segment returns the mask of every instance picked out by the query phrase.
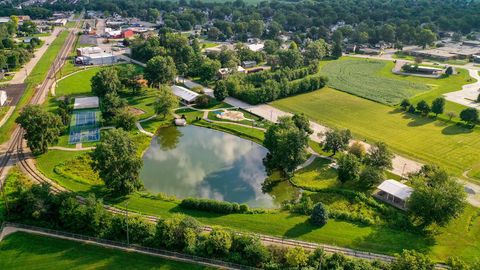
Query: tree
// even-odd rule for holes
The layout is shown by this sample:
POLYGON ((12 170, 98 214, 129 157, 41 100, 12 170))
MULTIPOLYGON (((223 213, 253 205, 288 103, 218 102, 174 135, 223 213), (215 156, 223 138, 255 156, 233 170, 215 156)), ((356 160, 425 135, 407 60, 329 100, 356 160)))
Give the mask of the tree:
POLYGON ((276 168, 280 169, 283 173, 287 175, 293 172, 301 164, 306 160, 307 153, 306 148, 308 144, 308 134, 298 128, 295 124, 291 117, 280 117, 277 124, 270 126, 265 133, 264 145, 269 151, 264 161, 265 166, 270 172, 276 168))
POLYGON ((475 125, 479 120, 479 115, 478 111, 474 108, 469 108, 462 110, 460 114, 460 119, 466 123, 468 125, 474 127, 475 125))
POLYGON ((366 152, 365 147, 361 142, 355 141, 350 146, 348 150, 349 153, 352 154, 357 157, 360 162, 364 157, 366 152))
POLYGON ((453 68, 450 66, 448 66, 445 71, 445 74, 449 76, 453 74, 453 68))
POLYGON ((65 126, 69 124, 70 122, 71 115, 72 111, 72 107, 70 104, 70 99, 67 97, 66 96, 63 100, 59 100, 58 103, 59 103, 57 111, 57 113, 60 117, 62 122, 65 126))
POLYGON ((427 102, 423 100, 421 100, 421 101, 417 103, 416 109, 422 113, 422 114, 426 116, 431 110, 431 109, 427 102))
POLYGON ((338 173, 338 178, 339 180, 342 184, 348 181, 354 181, 358 179, 360 171, 360 163, 358 159, 355 155, 351 154, 344 154, 339 157, 337 161, 338 167, 337 171, 338 173))
POLYGON ((328 221, 328 212, 324 205, 320 202, 314 206, 310 219, 310 220, 312 224, 319 227, 323 227, 328 221))
POLYGON ((232 237, 231 233, 223 229, 219 228, 214 228, 208 235, 204 245, 205 245, 206 253, 209 255, 217 257, 223 256, 228 254, 232 245, 232 237))
POLYGON ((391 270, 405 270, 409 269, 416 270, 434 270, 435 266, 433 262, 429 259, 429 257, 423 254, 417 252, 413 250, 405 250, 400 254, 396 254, 395 259, 391 264, 391 270))
POLYGON ((339 130, 333 129, 328 131, 327 131, 325 135, 325 139, 323 147, 323 150, 329 152, 333 152, 332 156, 334 156, 337 152, 346 150, 352 137, 350 130, 346 129, 347 130, 339 130))
POLYGON ((104 120, 108 122, 112 120, 126 105, 127 104, 126 100, 121 98, 119 95, 114 92, 110 92, 112 93, 107 93, 102 100, 101 105, 102 117, 103 115, 104 120))
POLYGON ((308 260, 308 256, 304 249, 301 247, 295 247, 293 248, 289 248, 285 255, 285 259, 287 263, 288 266, 296 268, 299 268, 307 265, 308 260))
POLYGON ((228 95, 227 81, 221 80, 217 82, 213 93, 215 98, 219 101, 223 101, 228 95))
POLYGON ((436 34, 429 29, 425 28, 424 28, 422 29, 421 29, 418 35, 416 40, 417 44, 418 45, 425 49, 428 46, 433 44, 436 39, 436 34))
POLYGON ((370 166, 366 166, 362 171, 359 177, 361 182, 365 187, 369 188, 378 184, 384 180, 384 175, 382 170, 378 168, 370 166))
POLYGON ((115 127, 117 128, 121 128, 127 131, 130 131, 134 129, 136 124, 137 118, 134 114, 127 109, 122 109, 124 110, 120 110, 115 116, 114 119, 115 127))
POLYGON ((155 246, 161 247, 165 247, 171 249, 175 249, 188 251, 192 251, 196 247, 198 235, 202 232, 202 228, 200 223, 195 219, 191 217, 180 215, 173 215, 171 218, 159 219, 156 226, 156 230, 155 235, 153 241, 155 246))
POLYGON ((455 112, 451 111, 447 112, 446 114, 448 117, 449 118, 449 122, 455 117, 457 116, 455 112))
POLYGON ((196 106, 200 108, 207 108, 210 104, 210 99, 211 99, 208 95, 202 94, 204 95, 199 95, 195 101, 196 106))
POLYGON ((434 100, 433 100, 431 109, 433 113, 435 113, 436 116, 438 116, 438 114, 442 114, 444 111, 445 104, 445 100, 443 97, 439 97, 434 100))
POLYGON ((16 119, 15 122, 25 130, 24 137, 27 141, 27 146, 31 149, 34 154, 39 154, 46 153, 48 149, 48 145, 57 141, 60 134, 61 134, 62 124, 61 118, 57 115, 46 111, 38 105, 27 105, 16 119))
POLYGON ((95 171, 99 173, 100 178, 104 181, 106 186, 115 194, 124 195, 131 193, 141 188, 142 184, 139 178, 139 173, 143 163, 137 152, 137 148, 135 143, 127 132, 120 129, 111 129, 105 133, 91 154, 93 162, 92 166, 95 171))
MULTIPOLYGON (((278 55, 279 66, 285 68, 287 67, 292 69, 297 68, 303 65, 303 59, 302 55, 298 49, 295 44, 295 46, 290 46, 292 47, 287 50, 282 50, 277 53, 278 55)), ((296 43, 291 43, 294 44, 296 43)))
POLYGON ((157 98, 153 104, 154 110, 157 115, 162 115, 163 119, 165 119, 166 115, 168 115, 172 113, 174 109, 178 107, 179 103, 179 101, 177 97, 176 97, 168 86, 162 86, 164 87, 160 87, 159 92, 158 90, 157 98))
POLYGON ((310 127, 310 122, 304 113, 298 114, 297 113, 293 115, 292 119, 296 127, 304 131, 309 135, 313 133, 313 131, 310 127))
POLYGON ((313 63, 321 60, 327 55, 328 51, 328 44, 322 39, 319 40, 311 42, 307 45, 305 49, 304 56, 305 60, 309 63, 313 63))
POLYGON ((164 56, 155 56, 147 62, 145 70, 145 78, 149 81, 150 85, 156 85, 160 86, 162 84, 169 84, 173 82, 177 73, 177 69, 173 60, 170 56, 162 57, 164 56))
POLYGON ((340 43, 334 43, 332 48, 331 55, 334 59, 337 59, 341 57, 342 55, 342 51, 343 51, 342 47, 340 43))
POLYGON ((414 106, 412 105, 411 104, 408 108, 408 112, 412 114, 416 113, 416 110, 414 106))
POLYGON ((410 197, 407 202, 408 210, 411 215, 425 227, 434 223, 440 226, 446 226, 450 221, 458 216, 463 211, 466 206, 466 196, 463 185, 450 176, 443 170, 433 166, 429 171, 422 168, 423 173, 417 176, 413 179, 414 189, 410 197))
POLYGON ((115 68, 106 68, 101 70, 94 75, 91 80, 91 84, 92 92, 96 95, 100 97, 104 97, 107 93, 113 93, 115 94, 121 90, 122 86, 115 68))
POLYGON ((200 66, 198 72, 198 74, 203 82, 207 82, 212 80, 215 78, 218 71, 221 67, 221 63, 217 60, 212 60, 208 58, 204 58, 203 61, 200 66))
POLYGON ((407 99, 403 99, 400 104, 400 105, 405 112, 411 105, 410 101, 407 99))
POLYGON ((253 37, 257 37, 257 38, 261 37, 265 29, 265 26, 263 21, 261 20, 250 20, 248 23, 248 30, 251 34, 253 37))
POLYGON ((367 156, 365 158, 365 162, 366 164, 379 169, 392 169, 392 160, 394 156, 394 155, 390 150, 387 145, 383 142, 376 142, 376 143, 372 145, 368 152, 367 156))

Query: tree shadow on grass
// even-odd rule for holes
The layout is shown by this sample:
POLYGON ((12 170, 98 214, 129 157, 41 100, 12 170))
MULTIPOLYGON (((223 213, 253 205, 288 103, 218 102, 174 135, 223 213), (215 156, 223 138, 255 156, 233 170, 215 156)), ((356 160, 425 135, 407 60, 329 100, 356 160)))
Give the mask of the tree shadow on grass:
POLYGON ((433 236, 412 233, 394 230, 384 227, 374 227, 373 231, 368 235, 354 239, 353 244, 357 248, 365 250, 378 250, 384 253, 392 254, 395 253, 400 253, 405 249, 418 251, 427 253, 431 251, 436 242, 433 236))
POLYGON ((394 109, 388 112, 388 114, 395 114, 404 113, 404 111, 400 108, 394 108, 394 109))
POLYGON ((410 127, 416 127, 426 125, 436 121, 436 119, 434 118, 427 117, 416 115, 409 117, 414 121, 409 122, 407 125, 410 127))
POLYGON ((303 222, 299 223, 296 224, 285 232, 283 236, 287 238, 297 238, 301 236, 309 233, 316 229, 320 229, 320 228, 311 224, 309 219, 307 219, 303 222))
POLYGON ((446 127, 442 130, 442 134, 447 135, 453 135, 468 134, 473 132, 473 129, 467 128, 466 127, 459 124, 454 124, 447 127, 446 127))

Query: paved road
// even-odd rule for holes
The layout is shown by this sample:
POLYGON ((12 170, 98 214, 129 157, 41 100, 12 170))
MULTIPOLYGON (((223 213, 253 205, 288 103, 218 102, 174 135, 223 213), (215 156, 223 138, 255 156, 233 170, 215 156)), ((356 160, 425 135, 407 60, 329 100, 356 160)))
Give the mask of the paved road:
POLYGON ((480 109, 480 103, 476 101, 480 94, 480 76, 478 70, 469 69, 469 75, 477 81, 475 83, 464 85, 461 90, 444 94, 445 98, 450 101, 466 106, 478 109, 480 109))

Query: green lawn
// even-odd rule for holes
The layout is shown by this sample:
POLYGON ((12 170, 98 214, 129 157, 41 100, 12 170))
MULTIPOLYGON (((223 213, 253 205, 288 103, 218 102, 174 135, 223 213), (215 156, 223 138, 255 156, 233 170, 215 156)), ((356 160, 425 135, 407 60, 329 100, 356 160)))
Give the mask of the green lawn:
MULTIPOLYGON (((83 153, 74 153, 63 151, 50 151, 37 159, 38 167, 42 173, 69 189, 83 194, 94 192, 99 196, 103 196, 106 202, 122 208, 128 200, 129 210, 156 216, 167 217, 180 212, 195 217, 205 224, 229 227, 239 230, 266 234, 354 248, 364 250, 392 254, 403 249, 414 249, 427 252, 436 260, 445 260, 454 249, 458 256, 470 261, 479 254, 480 242, 479 227, 474 225, 480 223, 480 217, 477 210, 472 207, 468 207, 466 212, 445 229, 441 229, 434 239, 417 234, 390 228, 385 226, 369 226, 347 222, 332 220, 324 227, 320 229, 311 226, 307 216, 292 214, 286 211, 277 211, 266 214, 238 214, 224 215, 181 209, 176 202, 162 200, 153 195, 142 192, 138 192, 126 197, 113 199, 108 197, 103 186, 95 181, 80 180, 76 177, 83 177, 88 174, 85 167, 80 166, 78 170, 71 169, 74 173, 75 177, 58 173, 58 164, 65 160, 69 164, 83 153)), ((371 208, 365 208, 358 204, 353 205, 343 199, 336 202, 327 202, 336 209, 341 209, 347 207, 355 207, 356 211, 371 211, 371 208)), ((308 168, 298 174, 295 178, 308 184, 313 173, 308 168)), ((327 183, 326 187, 334 187, 334 173, 327 170, 326 179, 316 179, 327 183)))
POLYGON ((28 103, 34 92, 36 86, 40 84, 44 79, 47 74, 50 67, 58 53, 62 47, 68 35, 68 31, 62 31, 59 35, 52 43, 37 64, 33 69, 25 81, 26 85, 26 89, 17 106, 14 113, 4 125, 0 129, 0 144, 8 140, 15 126, 15 120, 23 107, 28 103))
POLYGON ((5 238, 0 244, 0 269, 105 269, 160 269, 164 270, 183 269, 213 269, 198 265, 168 260, 162 258, 140 254, 133 252, 126 252, 114 249, 101 247, 90 244, 84 244, 72 241, 25 233, 21 232, 17 232, 5 238))
POLYGON ((385 141, 394 151, 424 162, 435 163, 447 169, 452 173, 459 175, 464 171, 480 164, 480 131, 467 129, 457 125, 409 114, 404 114, 397 109, 329 88, 325 88, 317 91, 276 101, 271 104, 281 109, 293 112, 304 113, 313 120, 331 127, 344 128, 350 129, 356 137, 361 140, 366 139, 371 142, 376 141, 385 141))
POLYGON ((368 99, 387 104, 398 104, 402 99, 411 97, 429 90, 427 85, 413 82, 399 78, 388 78, 379 73, 388 66, 386 61, 363 59, 356 59, 344 58, 336 61, 331 61, 322 67, 320 72, 328 76, 329 80, 327 85, 333 88, 347 92, 368 99))

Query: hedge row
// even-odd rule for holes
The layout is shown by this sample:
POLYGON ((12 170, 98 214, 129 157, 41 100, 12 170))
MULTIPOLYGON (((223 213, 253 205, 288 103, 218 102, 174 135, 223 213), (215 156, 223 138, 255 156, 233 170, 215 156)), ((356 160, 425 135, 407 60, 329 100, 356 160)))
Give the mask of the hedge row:
POLYGON ((194 198, 186 198, 181 201, 180 207, 188 209, 199 210, 208 212, 225 214, 238 213, 246 213, 250 210, 248 206, 249 205, 220 201, 208 199, 194 198))
POLYGON ((287 68, 281 69, 274 71, 267 70, 259 72, 249 74, 245 76, 245 82, 253 85, 256 87, 261 87, 269 80, 274 80, 280 82, 283 80, 291 81, 300 79, 318 72, 318 64, 313 64, 303 68, 293 69, 287 68))

